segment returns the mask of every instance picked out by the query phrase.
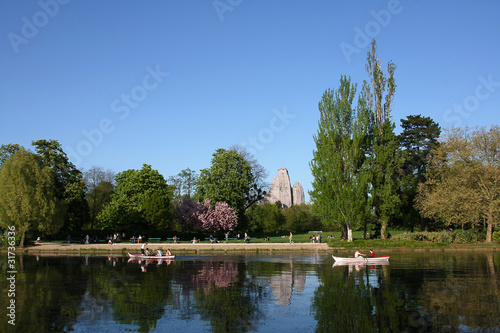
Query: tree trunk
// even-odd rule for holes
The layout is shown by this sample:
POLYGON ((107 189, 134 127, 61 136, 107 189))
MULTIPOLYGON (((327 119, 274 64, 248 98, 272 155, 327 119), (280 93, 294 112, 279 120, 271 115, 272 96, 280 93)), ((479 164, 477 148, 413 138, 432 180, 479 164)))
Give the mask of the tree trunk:
POLYGON ((351 226, 349 225, 347 225, 347 236, 348 242, 352 242, 353 240, 353 231, 351 226))
POLYGON ((486 243, 492 243, 493 241, 493 234, 494 218, 494 214, 493 212, 495 208, 493 208, 491 202, 490 202, 487 221, 487 228, 486 243))
POLYGON ((486 243, 492 243, 493 241, 493 221, 489 220, 488 223, 486 239, 486 243))
POLYGON ((387 223, 384 221, 382 221, 381 232, 381 239, 385 239, 389 238, 387 236, 388 231, 387 230, 387 223))
POLYGON ((26 232, 23 232, 21 237, 19 246, 22 247, 24 247, 25 233, 26 232))
POLYGON ((421 232, 425 231, 426 225, 424 217, 419 213, 420 223, 420 230, 421 232))

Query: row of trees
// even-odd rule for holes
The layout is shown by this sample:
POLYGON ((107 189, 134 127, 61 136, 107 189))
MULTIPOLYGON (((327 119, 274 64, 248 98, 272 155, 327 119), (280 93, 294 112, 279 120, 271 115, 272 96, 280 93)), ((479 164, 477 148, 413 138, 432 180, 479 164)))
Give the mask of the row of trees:
POLYGON ((361 92, 357 95, 357 85, 352 83, 350 78, 342 75, 338 90, 326 89, 319 104, 320 117, 318 131, 314 138, 316 145, 310 167, 314 178, 310 194, 315 212, 321 216, 323 222, 336 228, 342 228, 347 232, 348 240, 352 240, 352 230, 366 227, 368 222, 374 222, 380 229, 382 238, 388 237, 388 226, 397 224, 413 230, 417 221, 420 225, 420 231, 424 231, 430 222, 441 227, 448 225, 477 227, 487 225, 487 241, 491 242, 493 229, 498 223, 500 200, 500 132, 498 126, 492 126, 489 131, 483 128, 472 131, 468 129, 452 129, 439 141, 441 130, 438 124, 428 117, 413 115, 401 120, 402 131, 400 135, 394 134, 395 125, 391 117, 392 104, 396 87, 394 76, 396 66, 392 62, 388 63, 386 75, 381 68, 379 57, 376 51, 376 42, 372 40, 372 46, 367 58, 366 70, 370 81, 364 81, 361 92))
MULTIPOLYGON (((82 174, 68 159, 59 143, 54 140, 33 141, 34 153, 16 144, 1 145, 0 153, 0 222, 3 229, 15 225, 23 245, 26 231, 31 231, 44 234, 53 234, 61 230, 65 233, 79 233, 84 229, 97 231, 136 233, 150 235, 160 232, 209 232, 221 233, 234 230, 260 232, 270 228, 265 223, 257 222, 256 216, 263 212, 249 209, 264 199, 266 171, 248 152, 237 145, 228 150, 218 149, 213 155, 210 168, 203 169, 199 175, 189 169, 181 171, 178 175, 170 177, 168 183, 158 171, 146 164, 139 170, 128 170, 117 173, 94 166, 82 174)), ((292 231, 303 229, 296 223, 286 223, 280 211, 278 221, 273 227, 273 231, 295 226, 292 231)))

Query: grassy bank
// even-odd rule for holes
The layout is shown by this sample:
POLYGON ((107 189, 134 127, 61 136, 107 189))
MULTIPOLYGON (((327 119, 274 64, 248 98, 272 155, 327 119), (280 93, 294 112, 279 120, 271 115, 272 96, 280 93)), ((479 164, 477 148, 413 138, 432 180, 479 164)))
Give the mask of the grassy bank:
MULTIPOLYGON (((289 234, 273 235, 262 235, 259 237, 252 237, 249 243, 245 243, 244 239, 229 239, 227 242, 222 238, 219 243, 211 244, 209 240, 203 238, 199 244, 191 244, 190 239, 181 239, 175 244, 171 240, 163 240, 150 242, 151 247, 155 247, 166 248, 171 247, 178 248, 179 251, 196 251, 207 249, 207 245, 214 245, 210 247, 210 251, 237 251, 241 249, 245 251, 268 251, 273 248, 276 250, 293 250, 291 251, 303 250, 312 246, 304 247, 311 243, 310 238, 313 234, 318 235, 316 233, 293 234, 294 247, 287 247, 284 245, 289 245, 289 234), (201 246, 195 249, 191 246, 201 246)), ((381 240, 383 239, 363 239, 361 230, 353 233, 354 242, 341 241, 339 232, 322 232, 322 242, 327 244, 329 250, 350 250, 359 249, 366 250, 371 248, 375 250, 390 249, 477 249, 500 249, 500 243, 496 243, 488 244, 484 242, 478 242, 462 244, 453 244, 441 242, 435 242, 423 240, 407 240, 397 239, 397 235, 402 236, 403 232, 392 232, 393 239, 381 240)), ((37 245, 57 245, 57 251, 73 252, 72 251, 83 253, 88 252, 125 252, 131 249, 140 248, 141 244, 134 244, 127 241, 123 241, 113 245, 108 245, 103 242, 79 245, 79 242, 70 244, 78 246, 67 246, 67 241, 63 240, 53 240, 50 242, 41 242, 37 245)), ((29 252, 36 251, 35 247, 28 246, 24 248, 29 252)))

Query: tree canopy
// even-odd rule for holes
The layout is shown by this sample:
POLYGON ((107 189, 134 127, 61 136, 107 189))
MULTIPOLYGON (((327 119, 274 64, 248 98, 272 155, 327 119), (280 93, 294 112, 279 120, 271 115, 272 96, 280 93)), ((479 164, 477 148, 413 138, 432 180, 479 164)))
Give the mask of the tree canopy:
POLYGON ((61 228, 63 221, 64 207, 54 193, 54 180, 52 176, 52 172, 50 168, 42 165, 35 155, 22 148, 14 153, 9 159, 6 159, 0 168, 0 225, 4 228, 15 226, 17 234, 22 235, 20 245, 24 246, 25 233, 31 230, 36 230, 44 233, 51 234, 56 232, 61 228))
POLYGON ((426 220, 420 216, 414 207, 414 200, 417 194, 419 184, 425 180, 424 176, 427 171, 428 158, 430 157, 431 151, 437 147, 439 143, 438 141, 441 131, 441 127, 429 117, 424 117, 420 115, 410 115, 405 119, 401 119, 401 126, 403 130, 398 137, 400 144, 404 150, 405 161, 403 165, 404 175, 402 188, 402 211, 403 219, 409 222, 410 229, 413 231, 415 220, 420 220, 420 231, 426 230, 426 220))
POLYGON ((64 202, 67 207, 67 212, 65 215, 64 228, 68 230, 80 230, 89 219, 89 213, 88 204, 85 197, 85 193, 86 189, 82 173, 68 158, 62 147, 57 140, 48 140, 42 139, 31 142, 42 165, 50 168, 54 180, 55 194, 58 199, 64 202))
POLYGON ((151 165, 144 164, 141 170, 137 170, 131 169, 118 173, 115 178, 116 184, 115 192, 112 196, 111 201, 101 212, 98 217, 100 223, 102 228, 116 229, 121 230, 134 230, 151 232, 152 230, 168 226, 171 221, 172 215, 172 209, 170 204, 172 199, 172 190, 167 184, 163 176, 156 170, 152 169, 151 165))
POLYGON ((197 200, 202 201, 208 198, 213 202, 224 202, 237 211, 240 218, 244 215, 246 199, 250 189, 255 180, 248 162, 239 154, 233 150, 226 150, 221 148, 216 150, 211 161, 211 167, 207 169, 202 169, 198 180, 196 196, 197 200))
POLYGON ((416 201, 419 208, 424 216, 441 219, 449 225, 469 225, 478 227, 485 223, 487 227, 487 242, 492 242, 492 235, 494 227, 499 225, 500 217, 500 126, 494 125, 488 130, 483 127, 473 129, 467 128, 453 128, 447 131, 442 139, 440 144, 433 152, 430 162, 426 182, 420 185, 421 189, 416 201))
POLYGON ((370 208, 368 194, 370 177, 368 160, 366 154, 369 141, 371 134, 370 119, 365 100, 361 96, 356 107, 352 106, 356 93, 356 86, 351 84, 349 77, 341 76, 339 88, 335 91, 330 89, 325 92, 319 104, 320 116, 318 133, 314 137, 316 146, 310 166, 314 179, 312 184, 314 189, 310 192, 316 213, 320 215, 324 223, 348 229, 348 241, 352 241, 352 229, 360 226, 369 213, 370 208))

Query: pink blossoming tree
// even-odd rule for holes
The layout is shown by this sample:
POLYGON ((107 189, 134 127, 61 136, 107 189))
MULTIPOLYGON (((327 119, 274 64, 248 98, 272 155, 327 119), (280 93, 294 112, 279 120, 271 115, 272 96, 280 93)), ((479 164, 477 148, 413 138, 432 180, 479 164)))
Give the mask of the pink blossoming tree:
POLYGON ((209 199, 206 199, 203 205, 204 209, 201 209, 196 212, 195 215, 201 223, 202 229, 207 231, 211 230, 216 231, 231 231, 235 229, 237 225, 237 216, 236 211, 232 208, 226 203, 217 202, 215 206, 216 207, 212 207, 209 199))
POLYGON ((217 202, 214 208, 212 207, 209 199, 206 199, 203 204, 192 200, 188 198, 184 198, 182 205, 178 209, 178 214, 187 229, 198 231, 200 230, 209 231, 233 231, 236 227, 238 222, 237 219, 237 212, 226 203, 217 202))

